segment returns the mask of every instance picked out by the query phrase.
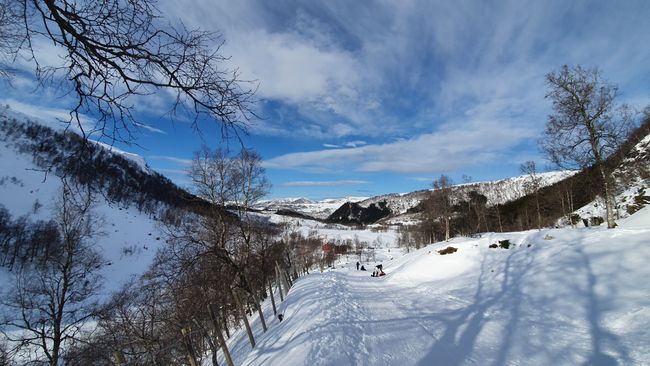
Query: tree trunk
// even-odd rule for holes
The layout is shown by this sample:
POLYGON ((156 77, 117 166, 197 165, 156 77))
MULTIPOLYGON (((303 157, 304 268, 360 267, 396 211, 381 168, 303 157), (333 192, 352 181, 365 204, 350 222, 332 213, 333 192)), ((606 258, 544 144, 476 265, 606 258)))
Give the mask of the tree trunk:
POLYGON ((541 215, 539 201, 539 196, 538 191, 536 191, 535 196, 535 200, 537 213, 538 229, 539 230, 541 230, 541 215))
POLYGON ((450 237, 450 220, 448 216, 446 216, 444 220, 445 220, 445 241, 449 241, 450 237))
POLYGON ((270 281, 269 279, 268 286, 268 287, 271 299, 272 307, 274 315, 274 316, 277 315, 277 311, 273 293, 272 286, 270 281))
MULTIPOLYGON (((276 263, 276 267, 275 268, 277 284, 279 290, 280 296, 280 301, 283 302, 284 300, 284 296, 282 287, 281 274, 277 265, 277 261, 276 263)), ((321 266, 321 272, 323 271, 322 267, 322 263, 321 266)))
POLYGON ((189 338, 189 332, 186 328, 182 328, 181 331, 183 338, 183 342, 185 346, 187 352, 187 356, 188 362, 191 366, 198 366, 198 362, 197 362, 193 347, 192 346, 191 341, 189 338))
POLYGON ((254 305, 256 308, 258 312, 260 320, 263 329, 263 333, 267 331, 267 327, 262 309, 260 303, 260 302, 254 290, 251 290, 251 295, 253 299, 254 305))
POLYGON ((498 224, 499 228, 499 232, 503 232, 502 222, 501 219, 499 207, 499 205, 498 203, 495 207, 497 215, 498 224))
POLYGON ((234 366, 233 362, 226 343, 221 330, 219 323, 212 307, 212 305, 208 305, 209 313, 211 319, 213 323, 215 330, 216 336, 225 358, 228 366, 234 366))
POLYGON ((256 343, 255 342, 254 336, 249 323, 245 312, 241 302, 235 290, 232 293, 234 299, 240 315, 244 323, 250 343, 252 348, 254 348, 256 343))
POLYGON ((614 215, 614 204, 613 197, 607 176, 604 168, 602 164, 599 164, 599 169, 603 182, 605 198, 606 207, 607 215, 607 220, 608 228, 615 228, 616 226, 614 215))

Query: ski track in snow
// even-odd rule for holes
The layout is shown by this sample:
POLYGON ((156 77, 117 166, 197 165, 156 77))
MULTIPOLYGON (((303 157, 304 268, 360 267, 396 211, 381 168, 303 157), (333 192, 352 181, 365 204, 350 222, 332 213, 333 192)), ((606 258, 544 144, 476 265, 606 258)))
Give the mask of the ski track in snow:
POLYGON ((298 279, 280 308, 285 315, 285 321, 272 323, 267 334, 258 334, 258 346, 254 349, 240 346, 247 341, 241 331, 228 341, 235 347, 235 363, 245 365, 637 365, 650 364, 650 285, 647 280, 650 276, 650 207, 622 222, 618 229, 593 228, 532 230, 518 233, 489 233, 478 239, 460 238, 435 244, 383 263, 386 277, 376 278, 369 277, 374 264, 364 263, 369 271, 356 271, 354 258, 322 273, 313 273, 298 279), (487 245, 507 238, 515 246, 510 249, 489 249, 487 245), (442 256, 435 251, 450 245, 457 247, 458 253, 442 256))

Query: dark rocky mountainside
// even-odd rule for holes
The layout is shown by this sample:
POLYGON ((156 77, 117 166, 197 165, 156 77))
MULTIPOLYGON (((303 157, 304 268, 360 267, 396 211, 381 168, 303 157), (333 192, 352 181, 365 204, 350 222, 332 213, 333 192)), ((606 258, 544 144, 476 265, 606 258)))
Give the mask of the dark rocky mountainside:
POLYGON ((326 221, 334 223, 349 224, 367 225, 389 216, 392 212, 387 206, 387 202, 383 201, 376 204, 373 203, 366 207, 363 207, 357 203, 347 202, 329 216, 326 221))

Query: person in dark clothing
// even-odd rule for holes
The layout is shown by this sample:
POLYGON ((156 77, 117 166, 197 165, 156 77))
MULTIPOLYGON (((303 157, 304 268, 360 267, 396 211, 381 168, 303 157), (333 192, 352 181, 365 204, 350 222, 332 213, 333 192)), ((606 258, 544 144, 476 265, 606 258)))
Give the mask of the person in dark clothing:
POLYGON ((360 261, 359 263, 357 260, 356 265, 357 270, 359 270, 360 266, 360 261))
POLYGON ((360 270, 362 271, 366 271, 365 267, 362 265, 361 266, 360 270))

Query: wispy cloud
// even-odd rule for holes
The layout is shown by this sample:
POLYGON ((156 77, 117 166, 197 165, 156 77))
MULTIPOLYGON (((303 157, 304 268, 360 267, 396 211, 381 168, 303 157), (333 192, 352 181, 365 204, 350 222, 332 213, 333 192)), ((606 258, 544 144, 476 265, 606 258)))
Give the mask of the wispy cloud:
POLYGON ((160 168, 156 168, 155 171, 162 173, 164 173, 176 175, 181 175, 185 176, 189 173, 185 170, 177 169, 170 169, 160 168))
MULTIPOLYGON (((11 109, 30 117, 41 121, 45 124, 56 129, 69 128, 77 132, 81 132, 81 131, 76 121, 72 121, 69 109, 47 107, 45 106, 26 103, 12 99, 0 99, 0 104, 5 105, 9 105, 11 109)), ((86 134, 90 133, 93 130, 96 123, 93 119, 83 114, 79 114, 81 126, 86 134)))
POLYGON ((151 126, 146 124, 140 123, 135 123, 136 127, 144 129, 151 132, 162 134, 166 134, 168 133, 162 130, 151 126))
POLYGON ((409 177, 407 179, 419 182, 433 182, 434 180, 434 178, 424 177, 409 177))
POLYGON ((501 128, 499 121, 478 120, 471 123, 460 124, 450 123, 434 133, 424 134, 412 139, 377 145, 367 145, 355 148, 333 149, 286 154, 269 160, 264 163, 267 168, 304 170, 325 169, 330 167, 365 172, 435 173, 452 171, 489 162, 495 161, 524 138, 530 137, 533 133, 530 129, 514 124, 501 128))
POLYGON ((192 161, 191 159, 180 158, 171 156, 153 155, 147 156, 148 159, 157 160, 161 160, 170 162, 175 163, 181 165, 191 165, 192 161))
POLYGON ((370 184, 370 181, 360 180, 338 180, 334 181, 301 181, 287 182, 282 184, 283 186, 290 187, 321 187, 336 186, 359 185, 370 184))

